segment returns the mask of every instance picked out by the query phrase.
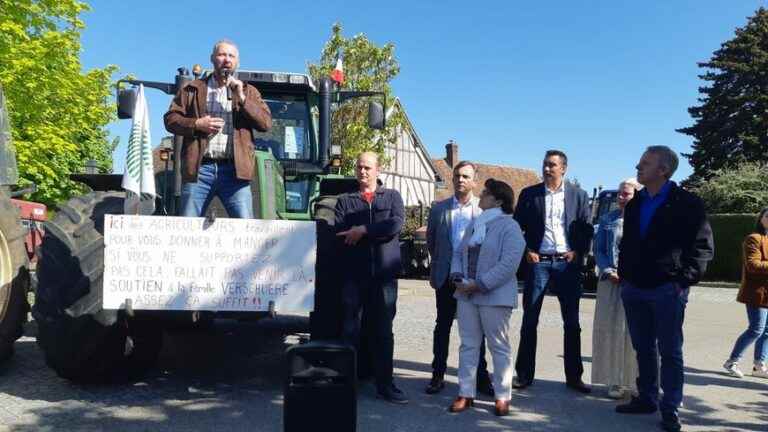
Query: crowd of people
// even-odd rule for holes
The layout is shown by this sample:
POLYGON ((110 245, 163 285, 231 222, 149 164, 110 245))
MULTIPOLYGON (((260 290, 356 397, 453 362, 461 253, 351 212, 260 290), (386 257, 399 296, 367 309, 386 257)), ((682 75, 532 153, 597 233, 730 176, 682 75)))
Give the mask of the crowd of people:
MULTIPOLYGON (((520 391, 535 384, 537 329, 545 293, 556 295, 562 316, 565 387, 579 394, 591 393, 592 387, 584 382, 579 315, 582 267, 592 244, 599 273, 593 335, 592 384, 604 385, 610 398, 627 400, 614 409, 623 414, 649 414, 661 411, 661 427, 668 432, 682 429, 678 414, 683 399, 683 320, 690 287, 699 281, 714 253, 713 239, 701 199, 670 181, 678 166, 678 156, 667 146, 650 146, 637 163, 637 177, 619 183, 617 209, 602 216, 595 234, 587 192, 565 180, 569 158, 560 150, 547 151, 542 162, 542 182, 521 190, 517 204, 511 185, 495 179, 487 180, 479 197, 474 195, 478 167, 467 160, 453 166, 453 196, 433 204, 428 219, 427 240, 431 261, 430 285, 435 289, 436 317, 433 338, 432 376, 424 391, 430 395, 444 391, 451 326, 457 320, 460 339, 457 397, 447 409, 456 414, 472 406, 478 392, 495 399, 495 415, 508 415, 513 388, 520 391), (510 319, 518 305, 518 274, 523 275, 522 322, 514 364, 510 319), (487 369, 485 348, 491 353, 493 375, 487 369)), ((252 217, 251 178, 253 174, 252 130, 269 130, 272 115, 255 87, 232 77, 240 59, 236 44, 226 40, 216 43, 210 58, 215 70, 206 80, 196 79, 179 91, 165 116, 166 129, 183 137, 181 215, 202 216, 215 195, 220 197, 231 217, 252 217)), ((356 347, 367 339, 370 352, 359 353, 370 363, 379 398, 395 403, 408 403, 408 396, 393 382, 393 321, 396 313, 397 276, 401 267, 399 236, 406 217, 400 193, 379 184, 379 155, 364 151, 356 160, 357 191, 339 196, 335 210, 335 226, 341 261, 346 263, 341 292, 343 322, 340 330, 343 340, 356 347)), ((752 376, 768 378, 768 208, 761 212, 754 230, 744 241, 743 279, 737 300, 745 304, 749 326, 737 341, 724 367, 732 376, 743 377, 739 362, 749 344, 756 343, 752 376)))
MULTIPOLYGON (((648 147, 637 164, 637 177, 619 183, 618 209, 603 216, 595 234, 587 193, 565 179, 569 160, 561 150, 547 151, 542 164, 543 182, 521 190, 517 204, 513 189, 501 180, 487 179, 479 197, 473 195, 478 170, 472 162, 462 161, 453 168, 454 196, 434 204, 428 218, 427 241, 431 259, 430 285, 435 289, 436 317, 434 329, 432 375, 424 391, 431 395, 444 391, 452 321, 457 320, 460 339, 457 396, 447 409, 454 414, 472 407, 478 392, 495 399, 494 413, 500 417, 509 414, 513 389, 520 391, 535 384, 537 328, 545 293, 557 296, 564 325, 563 343, 565 386, 576 394, 589 394, 593 388, 583 381, 579 308, 582 291, 581 275, 585 256, 593 246, 599 272, 593 341, 592 384, 604 385, 609 397, 626 400, 614 409, 622 414, 649 414, 661 411, 661 427, 668 432, 682 429, 678 414, 683 394, 683 319, 690 287, 698 282, 714 252, 712 233, 701 200, 670 180, 678 165, 677 155, 665 145, 648 147), (518 305, 518 274, 523 274, 522 327, 516 354, 512 346, 511 318, 518 305), (488 373, 484 349, 489 350, 494 372, 488 373)), ((403 203, 398 193, 377 183, 379 163, 376 153, 362 153, 355 164, 360 191, 341 196, 336 207, 336 223, 345 259, 353 263, 344 283, 344 340, 358 347, 363 338, 374 340, 372 360, 378 396, 393 403, 408 403, 408 397, 393 381, 392 357, 394 342, 392 329, 397 293, 397 270, 401 262, 396 237, 404 221, 403 203)), ((748 344, 760 325, 760 370, 764 370, 765 312, 749 312, 755 323, 736 346, 748 344)), ((768 248, 762 229, 762 246, 749 241, 751 257, 759 247, 764 247, 760 263, 744 265, 764 275, 768 248)), ((737 361, 741 348, 735 350, 730 363, 737 361)), ((765 302, 765 275, 760 282, 765 302)))

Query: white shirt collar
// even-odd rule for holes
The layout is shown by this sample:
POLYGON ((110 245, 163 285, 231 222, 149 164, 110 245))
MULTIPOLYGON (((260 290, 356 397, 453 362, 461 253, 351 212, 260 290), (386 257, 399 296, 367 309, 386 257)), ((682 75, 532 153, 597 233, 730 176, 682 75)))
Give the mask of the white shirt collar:
POLYGON ((565 178, 564 178, 560 185, 558 189, 554 190, 550 190, 546 185, 546 183, 544 184, 545 188, 545 192, 548 194, 552 194, 564 192, 566 183, 565 178))
POLYGON ((458 208, 467 207, 472 205, 475 198, 473 194, 472 194, 466 204, 461 204, 458 200, 455 195, 453 196, 452 197, 452 208, 458 208))

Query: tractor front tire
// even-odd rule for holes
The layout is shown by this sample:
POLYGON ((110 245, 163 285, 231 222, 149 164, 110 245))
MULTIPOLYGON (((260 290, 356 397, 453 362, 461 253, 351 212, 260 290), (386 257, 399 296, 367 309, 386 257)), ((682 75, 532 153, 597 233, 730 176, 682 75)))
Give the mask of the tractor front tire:
POLYGON ((61 377, 78 382, 116 382, 133 380, 141 377, 155 364, 162 345, 162 331, 156 323, 140 315, 130 318, 116 311, 102 309, 104 260, 104 218, 106 214, 123 214, 124 194, 120 192, 93 192, 86 195, 74 198, 62 206, 56 217, 46 224, 46 236, 38 252, 38 285, 33 315, 38 323, 38 343, 45 355, 46 363, 61 377))

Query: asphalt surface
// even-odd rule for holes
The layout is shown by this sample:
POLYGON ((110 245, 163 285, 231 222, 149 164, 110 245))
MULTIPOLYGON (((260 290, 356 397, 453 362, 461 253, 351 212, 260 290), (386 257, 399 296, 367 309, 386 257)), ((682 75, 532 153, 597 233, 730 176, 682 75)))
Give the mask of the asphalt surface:
MULTIPOLYGON (((282 431, 284 349, 298 340, 248 326, 224 323, 208 333, 169 335, 159 366, 143 381, 122 385, 82 386, 63 380, 48 368, 34 338, 34 325, 29 325, 28 335, 16 343, 16 355, 0 369, 0 430, 23 431, 246 431, 282 431)), ((492 400, 480 400, 473 409, 456 415, 445 412, 458 390, 455 377, 457 362, 458 336, 454 325, 447 389, 433 397, 422 392, 430 375, 432 332, 435 314, 433 293, 423 281, 402 281, 395 328, 395 362, 397 383, 412 399, 405 407, 376 400, 374 386, 368 382, 360 384, 357 410, 359 431, 639 431, 657 430, 658 415, 627 416, 613 413, 614 401, 607 399, 599 388, 588 397, 567 390, 563 383, 562 360, 562 328, 556 299, 547 298, 543 309, 539 336, 537 380, 531 388, 513 393, 511 416, 503 418, 494 417, 492 400)), ((743 305, 736 303, 734 289, 693 287, 685 324, 686 383, 684 405, 680 413, 686 431, 768 431, 768 380, 747 376, 741 380, 724 375, 721 366, 738 334, 747 326, 743 305)), ((585 382, 590 377, 593 298, 584 296, 581 313, 585 382)), ((516 351, 521 312, 514 311, 514 346, 516 351)), ((317 430, 333 430, 330 425, 317 423, 317 430)), ((330 400, 333 409, 342 412, 344 408, 330 400)))

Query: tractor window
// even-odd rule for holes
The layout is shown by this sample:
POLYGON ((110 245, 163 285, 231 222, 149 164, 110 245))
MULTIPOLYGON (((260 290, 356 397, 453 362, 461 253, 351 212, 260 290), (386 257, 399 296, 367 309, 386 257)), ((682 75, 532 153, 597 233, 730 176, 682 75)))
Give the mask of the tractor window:
POLYGON ((310 187, 310 183, 308 179, 297 179, 291 180, 286 179, 285 183, 286 203, 286 210, 289 212, 306 212, 308 205, 310 187))
POLYGON ((264 151, 270 151, 277 160, 310 160, 312 156, 311 126, 308 106, 303 96, 283 95, 271 97, 265 94, 265 100, 271 110, 273 122, 271 130, 267 132, 261 132, 254 130, 254 146, 258 149, 264 151))
POLYGON ((597 213, 594 220, 594 223, 597 223, 602 216, 614 210, 618 209, 617 196, 617 191, 603 191, 598 198, 598 202, 597 213))

